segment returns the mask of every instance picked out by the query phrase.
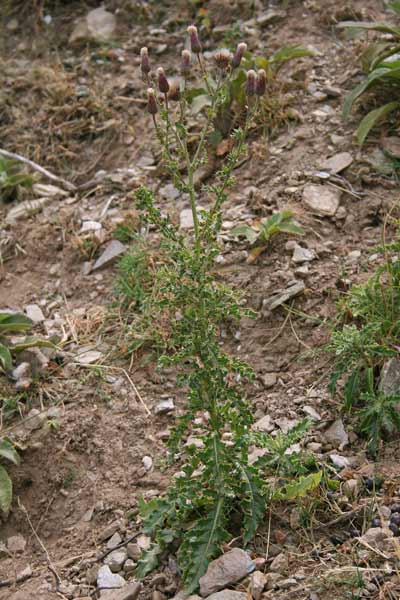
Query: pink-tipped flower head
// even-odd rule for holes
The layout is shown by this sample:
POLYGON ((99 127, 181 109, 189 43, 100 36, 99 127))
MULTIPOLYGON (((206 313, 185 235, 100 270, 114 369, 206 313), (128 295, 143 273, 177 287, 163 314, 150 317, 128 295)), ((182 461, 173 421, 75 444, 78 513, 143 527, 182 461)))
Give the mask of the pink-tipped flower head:
POLYGON ((256 78, 257 76, 255 71, 250 69, 247 73, 246 86, 246 95, 248 96, 252 96, 256 94, 256 78))
POLYGON ((159 91, 164 94, 167 94, 170 88, 168 81, 165 75, 164 69, 160 66, 157 70, 157 79, 159 91))
POLYGON ((262 96, 265 94, 266 90, 266 72, 264 69, 260 69, 257 73, 256 82, 256 93, 258 96, 262 96))
POLYGON ((191 55, 189 51, 190 50, 184 49, 181 54, 182 59, 181 60, 181 66, 180 68, 182 76, 186 77, 189 75, 191 66, 191 55))
POLYGON ((174 78, 169 81, 170 86, 168 94, 168 99, 172 101, 179 101, 181 96, 180 87, 180 81, 178 78, 174 78))
POLYGON ((141 62, 140 65, 142 73, 147 76, 151 69, 149 60, 148 51, 147 47, 142 47, 140 51, 141 62))
POLYGON ((194 25, 190 25, 187 29, 188 35, 189 33, 189 38, 191 47, 191 51, 195 54, 199 54, 201 52, 202 48, 199 38, 197 29, 194 25))
POLYGON ((236 68, 240 66, 241 61, 247 49, 247 44, 243 42, 242 42, 237 45, 237 46, 236 50, 232 58, 231 63, 232 68, 236 68))
POLYGON ((213 56, 216 66, 223 71, 224 71, 228 68, 230 63, 231 63, 232 57, 232 53, 227 49, 223 48, 216 51, 213 56))
POLYGON ((147 105, 147 111, 152 115, 153 115, 157 114, 158 110, 157 101, 156 102, 155 92, 153 88, 148 88, 147 91, 148 102, 147 105))

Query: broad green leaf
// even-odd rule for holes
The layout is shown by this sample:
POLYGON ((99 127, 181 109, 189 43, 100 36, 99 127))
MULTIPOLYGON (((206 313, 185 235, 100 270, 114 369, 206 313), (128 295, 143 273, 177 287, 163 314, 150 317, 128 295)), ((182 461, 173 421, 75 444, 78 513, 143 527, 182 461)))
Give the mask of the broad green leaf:
POLYGON ((20 465, 20 458, 14 446, 8 439, 4 438, 0 438, 0 457, 5 458, 16 465, 20 465))
POLYGON ((347 97, 344 104, 342 114, 343 119, 347 119, 350 113, 353 104, 358 97, 365 91, 375 82, 380 79, 384 78, 385 74, 390 73, 390 68, 386 67, 382 67, 376 69, 372 72, 357 86, 353 90, 347 97))
POLYGON ((0 508, 4 513, 8 513, 11 505, 12 499, 12 482, 5 468, 0 464, 0 508))
POLYGON ((314 54, 312 51, 300 45, 289 45, 281 48, 276 52, 272 55, 271 62, 280 65, 293 59, 297 58, 313 56, 314 54))
POLYGON ((3 369, 5 371, 9 371, 12 367, 12 357, 10 352, 6 346, 1 343, 0 344, 0 365, 3 369))
POLYGON ((48 340, 46 340, 33 336, 29 336, 22 339, 9 344, 9 347, 12 351, 17 352, 22 351, 28 348, 35 347, 45 347, 54 348, 56 347, 53 343, 48 340))
POLYGON ((343 21, 336 26, 339 28, 345 28, 365 30, 371 30, 378 31, 384 33, 389 33, 397 37, 400 37, 400 28, 396 27, 384 22, 367 22, 359 21, 361 22, 353 21, 343 21))
POLYGON ((27 330, 33 327, 34 324, 33 321, 26 316, 22 314, 0 313, 0 333, 2 334, 12 332, 27 330))
POLYGON ((245 237, 250 243, 254 243, 258 237, 259 233, 253 229, 249 226, 245 225, 239 225, 230 230, 230 235, 237 236, 245 237))
POLYGON ((362 145, 372 128, 382 119, 389 114, 395 110, 400 107, 400 102, 394 101, 379 107, 379 108, 369 112, 362 120, 356 131, 356 137, 359 144, 362 145))
POLYGON ((285 490, 283 493, 283 498, 289 500, 293 500, 300 497, 304 497, 308 492, 316 488, 320 483, 322 476, 322 470, 304 477, 300 477, 299 480, 291 484, 286 485, 285 490))
POLYGON ((191 107, 193 114, 197 114, 202 111, 201 110, 207 106, 211 106, 211 97, 207 94, 203 94, 197 96, 192 100, 191 107))

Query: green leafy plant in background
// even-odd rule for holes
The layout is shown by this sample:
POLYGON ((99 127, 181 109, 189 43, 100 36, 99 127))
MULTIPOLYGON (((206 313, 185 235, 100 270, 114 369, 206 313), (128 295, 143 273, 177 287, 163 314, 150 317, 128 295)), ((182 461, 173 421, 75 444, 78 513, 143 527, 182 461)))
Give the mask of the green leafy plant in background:
MULTIPOLYGON (((380 102, 379 98, 386 96, 396 97, 400 90, 400 27, 383 22, 366 22, 349 21, 340 23, 338 27, 350 29, 353 33, 361 31, 375 31, 382 34, 381 39, 369 43, 361 58, 362 65, 365 75, 363 79, 346 98, 343 109, 343 118, 347 119, 356 100, 360 98, 366 92, 376 92, 376 102, 380 102)), ((400 110, 400 100, 390 100, 369 111, 360 123, 356 131, 357 142, 362 145, 373 128, 377 124, 390 114, 400 110)), ((399 2, 393 2, 390 7, 400 16, 400 6, 399 2)))
POLYGON ((19 190, 22 188, 31 188, 35 180, 28 174, 21 172, 21 166, 19 162, 5 158, 0 155, 0 200, 7 202, 19 198, 19 190))
POLYGON ((250 243, 253 248, 250 259, 255 260, 260 254, 266 250, 271 239, 278 234, 283 233, 294 235, 304 235, 304 231, 301 227, 295 220, 291 211, 287 210, 274 214, 263 222, 256 228, 251 227, 247 225, 240 225, 234 228, 229 232, 232 236, 245 237, 250 243))
POLYGON ((213 96, 218 87, 221 99, 213 119, 214 128, 210 138, 215 145, 228 136, 232 129, 242 124, 246 108, 246 95, 244 90, 247 70, 265 69, 267 79, 268 94, 260 100, 256 122, 265 130, 271 131, 288 118, 284 108, 285 104, 283 100, 280 88, 279 75, 282 68, 286 63, 299 58, 313 56, 312 52, 299 45, 291 45, 280 49, 269 57, 256 57, 250 52, 246 51, 240 64, 234 68, 228 81, 224 81, 222 85, 212 77, 204 80, 202 86, 192 88, 188 97, 192 113, 195 114, 211 106, 213 96))
MULTIPOLYGON (((0 463, 0 508, 4 513, 8 513, 12 500, 13 490, 12 481, 5 467, 0 463)), ((0 459, 6 460, 16 465, 20 464, 20 458, 11 441, 4 437, 0 439, 0 459)))
POLYGON ((400 428, 400 421, 396 416, 396 403, 400 403, 400 399, 393 395, 385 395, 381 388, 381 374, 384 363, 390 358, 398 356, 400 333, 400 243, 398 234, 393 243, 386 243, 385 236, 381 246, 376 249, 384 258, 383 262, 365 283, 354 286, 339 304, 339 319, 332 332, 330 341, 326 348, 332 355, 335 363, 331 378, 330 389, 334 394, 339 380, 344 378, 343 401, 345 410, 355 412, 361 419, 360 430, 367 439, 371 452, 376 453, 382 432, 392 433, 400 428))
MULTIPOLYGON (((138 563, 137 576, 143 577, 157 566, 166 550, 175 549, 185 585, 189 591, 195 590, 211 559, 221 553, 221 545, 239 532, 231 526, 233 514, 241 518, 240 530, 245 545, 250 542, 264 516, 266 503, 282 488, 307 475, 308 471, 295 454, 291 457, 284 455, 289 446, 303 436, 306 428, 302 426, 291 435, 274 438, 252 431, 253 413, 247 400, 243 384, 253 379, 253 372, 247 364, 223 351, 220 328, 222 323, 253 316, 245 307, 242 295, 214 278, 215 260, 220 251, 218 239, 222 223, 222 209, 228 190, 234 183, 233 170, 246 150, 245 140, 266 91, 267 77, 265 70, 249 70, 245 75, 246 118, 243 127, 232 131, 230 148, 212 182, 201 190, 208 209, 199 208, 199 194, 195 179, 196 170, 207 161, 208 143, 228 90, 243 59, 245 44, 239 44, 235 54, 223 50, 215 52, 212 65, 205 63, 196 27, 190 26, 188 30, 191 52, 183 50, 181 69, 184 85, 167 79, 161 67, 153 76, 147 49, 141 49, 141 69, 148 86, 148 110, 163 152, 164 162, 176 187, 187 196, 193 222, 192 236, 184 236, 165 213, 156 206, 154 194, 148 188, 140 188, 136 193, 137 206, 145 223, 153 228, 162 242, 162 259, 157 261, 150 294, 134 287, 139 280, 143 282, 140 245, 132 245, 133 268, 127 272, 137 273, 128 293, 133 298, 132 325, 134 329, 142 322, 153 337, 160 339, 159 367, 173 367, 178 373, 178 384, 187 390, 186 404, 168 441, 169 462, 179 464, 180 469, 165 495, 140 505, 144 531, 152 536, 153 543, 138 563), (200 78, 210 97, 198 113, 197 127, 193 127, 193 94, 189 82, 200 78), (265 448, 263 462, 250 463, 249 453, 254 445, 265 448), (268 472, 276 483, 272 486, 266 481, 268 472)), ((314 481, 299 481, 299 495, 316 485, 314 481)), ((294 498, 297 492, 293 489, 287 493, 294 498)), ((270 223, 270 236, 275 231, 270 223)))
POLYGON ((35 336, 17 337, 13 338, 11 335, 29 331, 34 325, 32 320, 22 314, 5 312, 0 314, 0 369, 6 372, 11 370, 13 365, 13 356, 19 352, 32 347, 55 347, 50 341, 41 339, 35 336))

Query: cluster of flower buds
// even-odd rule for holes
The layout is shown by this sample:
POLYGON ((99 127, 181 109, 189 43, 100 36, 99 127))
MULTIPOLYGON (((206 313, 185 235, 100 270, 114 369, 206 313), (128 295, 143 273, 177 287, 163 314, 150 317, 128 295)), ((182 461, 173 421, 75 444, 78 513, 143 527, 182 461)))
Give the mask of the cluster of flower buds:
MULTIPOLYGON (((230 68, 235 69, 239 67, 247 49, 247 44, 242 42, 237 45, 236 51, 232 54, 229 50, 224 48, 216 51, 213 56, 216 66, 222 71, 226 71, 230 68)), ((191 52, 196 55, 201 54, 202 48, 197 29, 194 25, 190 25, 187 29, 191 51, 184 49, 181 54, 181 59, 180 72, 183 78, 187 78, 190 73, 191 66, 191 52)), ((162 67, 159 67, 156 72, 156 83, 159 91, 165 98, 166 104, 169 99, 173 101, 179 101, 181 96, 180 85, 180 81, 176 78, 168 80, 162 67)), ((264 69, 260 69, 257 73, 252 69, 247 72, 246 86, 245 87, 247 96, 261 96, 265 94, 266 88, 266 73, 264 69)), ((141 72, 150 86, 149 74, 151 69, 147 47, 142 47, 140 53, 140 64, 141 72)), ((149 87, 147 91, 147 109, 150 114, 154 116, 158 111, 158 104, 155 91, 153 87, 149 87)))
POLYGON ((264 96, 266 89, 266 73, 264 69, 260 69, 257 73, 253 70, 249 70, 247 73, 246 86, 246 96, 252 96, 256 95, 259 96, 264 96))

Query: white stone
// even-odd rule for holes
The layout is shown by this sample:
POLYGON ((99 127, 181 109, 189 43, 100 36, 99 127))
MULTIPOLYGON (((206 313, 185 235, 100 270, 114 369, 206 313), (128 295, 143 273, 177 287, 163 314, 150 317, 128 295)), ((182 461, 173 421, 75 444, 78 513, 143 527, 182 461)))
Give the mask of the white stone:
POLYGON ((235 548, 210 563, 206 573, 199 579, 200 587, 200 592, 201 596, 205 597, 217 592, 226 586, 232 585, 244 578, 255 570, 255 566, 250 557, 243 549, 235 548))
POLYGON ((99 570, 97 576, 97 586, 100 590, 105 589, 118 589, 123 587, 126 582, 124 578, 118 574, 113 573, 108 565, 103 565, 99 570))
POLYGON ((30 304, 25 306, 25 310, 27 317, 31 319, 35 324, 42 323, 45 319, 45 317, 43 313, 41 308, 36 304, 30 304))

